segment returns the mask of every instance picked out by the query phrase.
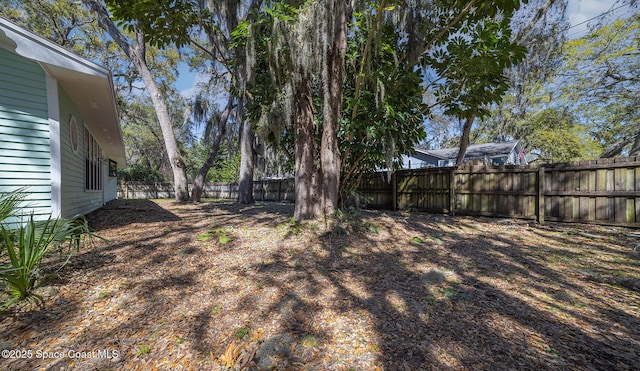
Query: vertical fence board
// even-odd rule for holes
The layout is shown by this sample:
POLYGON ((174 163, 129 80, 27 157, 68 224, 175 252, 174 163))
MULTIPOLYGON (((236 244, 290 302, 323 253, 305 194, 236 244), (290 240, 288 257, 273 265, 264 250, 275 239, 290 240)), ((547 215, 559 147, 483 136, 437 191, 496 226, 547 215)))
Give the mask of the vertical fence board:
POLYGON ((635 178, 634 180, 635 169, 629 168, 630 169, 626 169, 626 189, 624 190, 630 191, 634 191, 635 189, 635 178))
POLYGON ((598 191, 606 191, 607 189, 607 170, 605 169, 600 169, 596 171, 596 185, 595 190, 598 191))
POLYGON ((546 173, 544 167, 539 167, 537 174, 537 178, 536 180, 537 184, 536 207, 535 205, 536 213, 536 218, 539 224, 543 224, 545 219, 545 196, 544 194, 546 182, 545 177, 546 173))
POLYGON ((607 200, 607 214, 608 216, 607 221, 611 222, 615 222, 615 198, 613 197, 608 197, 607 200))
POLYGON ((626 201, 626 213, 625 218, 627 223, 634 223, 636 220, 634 200, 633 198, 627 198, 626 201))
POLYGON ((626 220, 626 205, 627 207, 626 199, 622 197, 616 197, 615 200, 615 221, 618 222, 625 222, 626 220))
POLYGON ((578 219, 581 220, 589 220, 589 198, 587 197, 578 197, 578 206, 579 204, 578 219))
POLYGON ((625 169, 619 169, 619 168, 614 170, 614 191, 618 191, 625 190, 626 177, 626 173, 625 169))
POLYGON ((609 220, 608 207, 608 199, 605 197, 596 197, 595 203, 596 211, 596 220, 609 220))

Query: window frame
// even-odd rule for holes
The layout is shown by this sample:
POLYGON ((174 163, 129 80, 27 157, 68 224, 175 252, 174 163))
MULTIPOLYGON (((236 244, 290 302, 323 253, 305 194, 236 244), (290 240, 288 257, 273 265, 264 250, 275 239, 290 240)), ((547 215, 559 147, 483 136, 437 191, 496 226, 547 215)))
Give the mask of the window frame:
POLYGON ((85 191, 90 192, 101 192, 104 188, 104 172, 102 166, 104 158, 103 156, 102 149, 90 130, 85 125, 84 128, 85 149, 84 153, 85 167, 85 191))
POLYGON ((72 152, 77 155, 79 153, 80 145, 80 141, 78 125, 75 116, 71 115, 69 121, 69 127, 70 125, 69 131, 70 141, 72 152), (74 138, 74 132, 75 134, 75 141, 74 138))

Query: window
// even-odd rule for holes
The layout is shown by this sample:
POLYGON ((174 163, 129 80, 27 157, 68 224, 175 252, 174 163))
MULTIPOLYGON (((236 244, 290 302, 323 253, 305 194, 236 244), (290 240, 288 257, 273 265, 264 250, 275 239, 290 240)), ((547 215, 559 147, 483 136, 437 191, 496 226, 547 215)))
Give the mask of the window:
POLYGON ((85 142, 85 189, 91 191, 98 191, 102 190, 103 176, 102 165, 102 151, 98 143, 90 132, 85 128, 84 134, 85 142))
POLYGON ((73 152, 76 154, 78 153, 79 143, 79 139, 78 128, 76 120, 74 116, 71 116, 70 121, 70 139, 73 152))
POLYGON ((109 159, 109 177, 117 177, 117 162, 113 161, 114 160, 109 159))

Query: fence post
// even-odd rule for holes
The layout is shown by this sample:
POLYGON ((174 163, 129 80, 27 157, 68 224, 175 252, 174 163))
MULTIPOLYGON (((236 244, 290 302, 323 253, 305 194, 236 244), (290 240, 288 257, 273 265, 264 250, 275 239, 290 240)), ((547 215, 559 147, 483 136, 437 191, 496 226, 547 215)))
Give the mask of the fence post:
POLYGON ((537 186, 536 209, 537 222, 540 224, 544 224, 545 212, 545 196, 544 192, 545 176, 545 170, 543 166, 538 167, 537 186))
POLYGON ((455 213, 455 168, 450 171, 449 176, 449 215, 454 217, 455 213))
POLYGON ((392 205, 393 211, 399 210, 398 209, 397 204, 397 173, 396 171, 392 171, 392 205))
POLYGON ((282 179, 279 179, 278 182, 278 192, 277 201, 280 202, 281 200, 281 193, 282 183, 282 179))

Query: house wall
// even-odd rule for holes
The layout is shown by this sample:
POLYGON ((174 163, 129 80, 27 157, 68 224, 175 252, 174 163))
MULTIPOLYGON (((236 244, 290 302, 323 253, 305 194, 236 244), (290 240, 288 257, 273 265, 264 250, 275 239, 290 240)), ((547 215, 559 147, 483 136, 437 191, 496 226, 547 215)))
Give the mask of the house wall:
POLYGON ((78 214, 86 214, 102 206, 103 204, 103 191, 87 191, 85 188, 85 157, 84 128, 84 118, 75 107, 67 94, 60 86, 58 89, 60 109, 60 134, 62 166, 61 172, 62 204, 61 217, 71 217, 78 214), (78 130, 78 150, 74 152, 71 141, 71 117, 75 117, 78 130))
POLYGON ((25 186, 31 195, 28 203, 36 216, 45 217, 51 213, 51 168, 48 111, 45 72, 38 64, 6 50, 0 47, 0 192, 9 192, 25 186))

